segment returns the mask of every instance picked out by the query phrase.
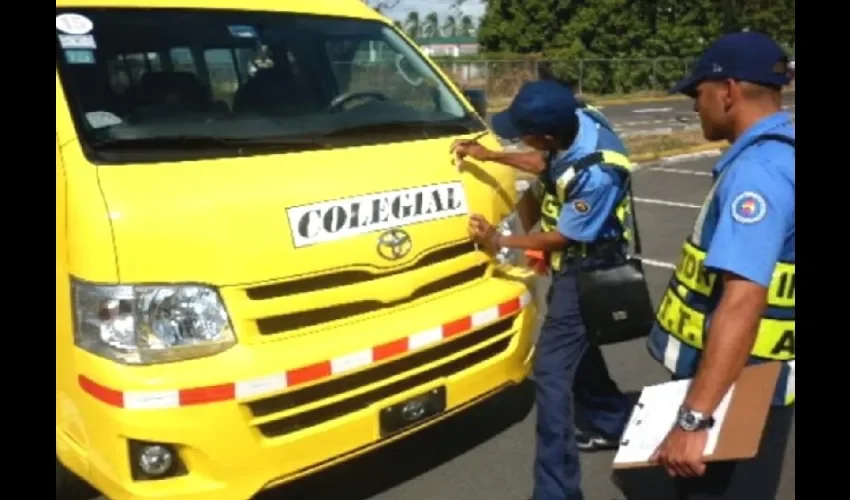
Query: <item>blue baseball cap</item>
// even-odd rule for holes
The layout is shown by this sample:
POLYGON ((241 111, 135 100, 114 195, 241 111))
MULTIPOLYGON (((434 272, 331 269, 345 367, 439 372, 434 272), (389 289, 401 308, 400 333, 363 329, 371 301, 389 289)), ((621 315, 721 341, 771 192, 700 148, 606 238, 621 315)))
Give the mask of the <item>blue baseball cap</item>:
POLYGON ((558 82, 549 80, 541 80, 527 83, 522 86, 507 109, 492 116, 492 126, 495 134, 505 139, 513 140, 523 136, 540 136, 544 135, 557 136, 574 118, 579 104, 573 92, 566 86, 558 82))
POLYGON ((725 35, 713 42, 703 53, 697 62, 691 75, 678 83, 670 90, 671 94, 681 93, 695 98, 696 87, 704 81, 731 79, 765 85, 782 86, 790 82, 787 67, 788 57, 784 50, 772 39, 766 35, 754 32, 739 32, 725 35))

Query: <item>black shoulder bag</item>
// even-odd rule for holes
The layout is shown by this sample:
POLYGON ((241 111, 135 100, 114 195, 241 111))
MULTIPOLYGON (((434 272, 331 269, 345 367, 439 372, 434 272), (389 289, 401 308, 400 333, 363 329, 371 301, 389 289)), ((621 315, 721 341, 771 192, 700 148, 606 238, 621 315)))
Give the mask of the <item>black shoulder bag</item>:
POLYGON ((623 342, 648 336, 655 319, 655 311, 650 295, 644 272, 641 258, 642 248, 632 190, 631 173, 626 171, 627 188, 624 192, 629 196, 634 236, 634 255, 626 257, 625 262, 600 268, 580 269, 578 275, 579 302, 588 337, 591 342, 598 345, 604 345, 623 342))

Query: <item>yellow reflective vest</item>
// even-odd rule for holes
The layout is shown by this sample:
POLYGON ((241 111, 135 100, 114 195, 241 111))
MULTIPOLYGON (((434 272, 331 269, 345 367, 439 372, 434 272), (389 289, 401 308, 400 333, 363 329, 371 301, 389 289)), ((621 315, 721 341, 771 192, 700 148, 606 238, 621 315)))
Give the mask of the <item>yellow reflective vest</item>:
MULTIPOLYGON (((630 175, 633 170, 633 163, 623 154, 613 151, 602 150, 583 157, 568 167, 557 179, 553 179, 549 176, 548 169, 542 173, 538 179, 538 188, 542 198, 541 203, 541 232, 547 232, 556 230, 559 216, 570 192, 580 171, 593 166, 609 167, 625 175, 630 175)), ((564 251, 549 252, 548 258, 550 267, 557 272, 561 269, 565 253, 570 255, 583 256, 587 254, 588 245, 584 243, 573 243, 564 251)), ((630 242, 632 237, 630 227, 630 195, 628 190, 618 205, 614 214, 622 226, 624 242, 630 242)))
MULTIPOLYGON (((719 276, 704 267, 708 243, 703 236, 703 229, 717 189, 727 169, 714 182, 706 197, 689 238, 684 242, 680 259, 657 310, 656 319, 661 332, 674 338, 680 343, 697 350, 704 349, 704 336, 708 328, 706 311, 706 305, 716 302, 718 290, 715 286, 719 276)), ((775 267, 768 291, 767 309, 760 322, 755 343, 749 354, 756 360, 774 360, 786 363, 790 379, 795 373, 795 303, 796 273, 795 262, 778 261, 775 267)), ((784 403, 789 406, 795 402, 795 384, 789 380, 784 391, 784 403)))

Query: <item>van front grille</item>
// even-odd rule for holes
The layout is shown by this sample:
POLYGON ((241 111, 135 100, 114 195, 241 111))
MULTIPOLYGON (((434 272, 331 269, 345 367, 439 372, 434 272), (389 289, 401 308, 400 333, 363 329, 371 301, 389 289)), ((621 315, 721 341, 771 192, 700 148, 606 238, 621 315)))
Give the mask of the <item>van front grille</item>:
POLYGON ((430 265, 450 260, 475 251, 475 245, 468 240, 426 253, 414 263, 403 268, 381 273, 374 273, 364 270, 345 270, 322 275, 306 277, 280 283, 263 285, 250 288, 246 290, 248 298, 252 300, 265 300, 303 293, 364 283, 374 279, 385 278, 423 268, 430 265))
POLYGON ((257 327, 260 335, 273 335, 308 327, 321 323, 326 323, 359 315, 378 312, 400 306, 452 288, 460 286, 485 276, 487 269, 487 264, 482 264, 434 281, 418 288, 409 296, 393 302, 383 302, 375 300, 367 300, 335 305, 283 315, 273 316, 257 320, 257 327))
POLYGON ((245 403, 254 419, 263 418, 262 423, 254 424, 265 437, 277 437, 315 426, 367 407, 382 400, 462 371, 497 356, 507 350, 511 339, 510 332, 518 316, 514 315, 474 332, 378 366, 345 376, 268 398, 245 403), (301 407, 315 404, 342 394, 351 394, 346 398, 301 412, 291 412, 301 407), (461 353, 465 353, 454 359, 416 373, 418 369, 461 353), (264 418, 283 412, 291 413, 278 419, 270 420, 264 418), (386 385, 365 389, 386 380, 386 385))

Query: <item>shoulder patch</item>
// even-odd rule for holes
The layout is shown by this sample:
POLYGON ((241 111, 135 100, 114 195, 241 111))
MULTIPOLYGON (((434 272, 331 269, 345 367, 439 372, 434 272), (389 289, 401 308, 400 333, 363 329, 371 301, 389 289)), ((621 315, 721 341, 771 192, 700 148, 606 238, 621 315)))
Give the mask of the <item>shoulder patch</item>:
POLYGON ((587 213, 590 209, 590 207, 588 203, 583 200, 577 200, 573 202, 573 206, 576 211, 577 212, 581 214, 587 213))
POLYGON ((751 191, 745 191, 737 196, 732 203, 732 215, 735 220, 741 223, 748 224, 756 223, 763 219, 766 214, 767 207, 764 198, 758 193, 751 191))

